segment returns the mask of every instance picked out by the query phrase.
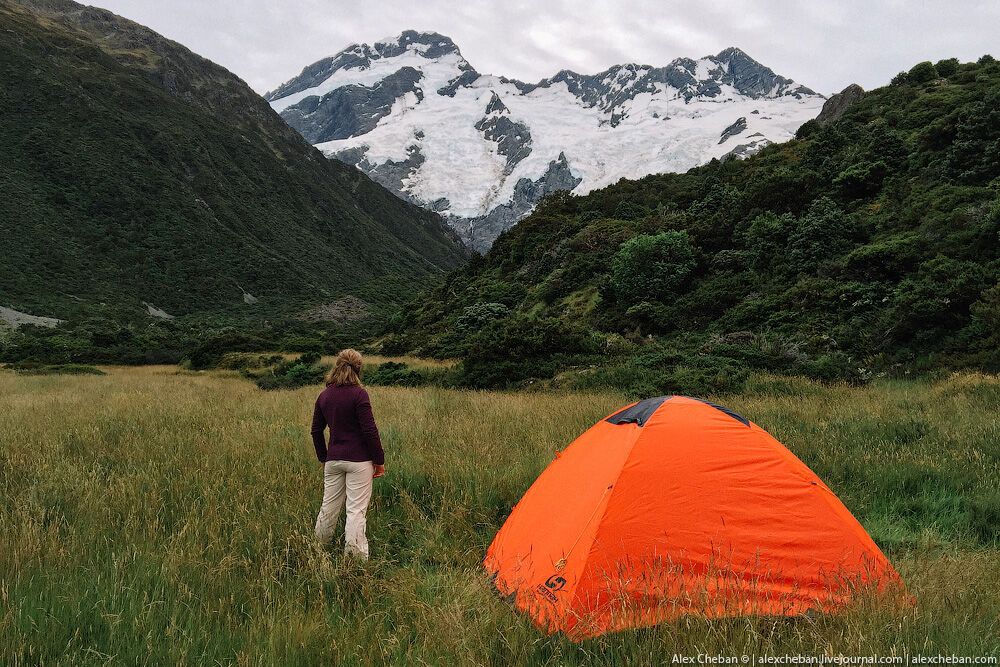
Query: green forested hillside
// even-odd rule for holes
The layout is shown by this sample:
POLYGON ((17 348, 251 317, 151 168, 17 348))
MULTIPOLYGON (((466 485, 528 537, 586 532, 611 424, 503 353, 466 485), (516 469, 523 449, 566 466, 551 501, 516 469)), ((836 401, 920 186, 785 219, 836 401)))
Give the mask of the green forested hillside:
POLYGON ((987 55, 977 63, 922 63, 854 103, 838 121, 803 125, 795 141, 771 146, 747 161, 714 162, 683 174, 665 174, 617 184, 583 197, 554 197, 505 235, 484 255, 449 277, 400 316, 384 347, 464 358, 462 381, 472 386, 511 385, 560 373, 557 380, 575 386, 616 385, 641 393, 735 388, 752 368, 860 381, 877 374, 965 366, 1000 369, 1000 179, 1000 65, 987 55))
POLYGON ((463 261, 463 252, 436 215, 406 204, 356 170, 326 159, 299 137, 249 87, 231 73, 147 29, 105 11, 62 0, 0 1, 0 194, 0 304, 38 315, 70 318, 113 308, 141 314, 144 301, 175 316, 201 312, 258 313, 293 312, 351 294, 376 305, 397 302, 463 261))

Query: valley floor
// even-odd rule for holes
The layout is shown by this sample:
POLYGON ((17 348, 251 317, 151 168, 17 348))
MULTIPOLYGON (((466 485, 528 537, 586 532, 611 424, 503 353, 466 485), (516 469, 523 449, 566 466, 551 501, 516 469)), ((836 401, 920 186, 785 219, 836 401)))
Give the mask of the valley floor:
POLYGON ((0 661, 6 664, 203 663, 276 664, 668 664, 677 655, 996 655, 1000 650, 1000 494, 1000 378, 968 374, 927 381, 883 382, 859 389, 763 376, 752 380, 753 393, 715 397, 780 438, 837 492, 899 569, 918 605, 903 610, 864 605, 840 615, 790 619, 687 620, 646 630, 614 634, 575 646, 561 637, 544 637, 493 593, 479 563, 505 515, 549 460, 579 433, 626 401, 612 394, 489 393, 379 387, 369 389, 387 448, 388 476, 377 482, 369 526, 374 559, 363 566, 317 549, 310 536, 321 493, 321 471, 309 442, 308 423, 317 388, 265 393, 233 373, 190 373, 173 367, 107 368, 105 376, 20 376, 0 370, 0 661))

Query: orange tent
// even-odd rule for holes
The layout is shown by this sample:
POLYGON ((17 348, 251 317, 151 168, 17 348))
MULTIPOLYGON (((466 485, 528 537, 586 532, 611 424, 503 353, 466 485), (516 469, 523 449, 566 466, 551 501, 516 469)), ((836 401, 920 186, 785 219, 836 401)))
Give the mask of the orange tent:
POLYGON ((580 436, 547 467, 515 507, 488 550, 484 565, 500 590, 547 632, 563 631, 576 640, 610 631, 649 625, 688 614, 716 617, 742 615, 798 615, 812 609, 832 611, 846 604, 857 589, 899 582, 899 577, 869 535, 833 493, 807 466, 764 430, 728 409, 690 397, 670 396, 644 400, 607 417, 580 436))

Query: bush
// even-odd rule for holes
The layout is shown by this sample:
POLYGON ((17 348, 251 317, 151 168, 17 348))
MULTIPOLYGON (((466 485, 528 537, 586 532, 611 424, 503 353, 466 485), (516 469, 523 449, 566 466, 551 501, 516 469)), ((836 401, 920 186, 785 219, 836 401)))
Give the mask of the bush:
POLYGON ((86 316, 79 319, 64 322, 53 328, 25 325, 9 333, 0 343, 0 360, 11 362, 28 361, 50 364, 106 363, 113 364, 145 364, 178 363, 183 357, 183 350, 191 345, 191 331, 173 322, 150 321, 148 317, 135 318, 134 313, 124 313, 111 310, 104 316, 86 316))
POLYGON ((777 215, 771 211, 757 216, 747 223, 738 226, 736 234, 739 241, 745 247, 749 266, 759 272, 780 271, 788 267, 782 258, 786 251, 789 237, 796 224, 795 218, 790 214, 777 215))
POLYGON ((212 336, 195 346, 190 352, 187 357, 190 367, 197 370, 216 367, 222 359, 225 354, 232 352, 256 352, 265 351, 269 348, 268 343, 256 337, 234 332, 226 332, 212 336))
POLYGON ((948 171, 961 182, 972 184, 986 183, 1000 176, 1000 91, 994 91, 984 99, 974 104, 960 117, 956 126, 954 142, 947 155, 948 171))
POLYGON ((939 76, 947 78, 952 76, 958 72, 959 66, 959 62, 957 58, 939 60, 934 66, 939 76))
POLYGON ((621 220, 634 220, 642 218, 648 215, 648 211, 640 205, 628 200, 623 200, 615 207, 614 217, 621 220))
POLYGON ((388 361, 365 370, 364 375, 365 383, 373 385, 414 387, 428 384, 427 377, 403 363, 388 361))
POLYGON ((889 279, 909 272, 919 260, 924 240, 917 234, 909 232, 890 236, 855 248, 845 256, 846 269, 853 274, 866 279, 889 279))
POLYGON ((804 364, 804 375, 810 378, 827 382, 834 382, 840 380, 846 381, 852 384, 862 384, 870 379, 871 374, 848 355, 842 352, 832 352, 821 356, 804 364))
POLYGON ((791 268, 797 272, 813 273, 833 256, 839 255, 854 244, 857 234, 856 226, 837 204, 828 198, 822 197, 814 202, 807 213, 801 218, 790 236, 788 258, 791 268))
POLYGON ((674 309, 670 308, 659 302, 653 301, 641 301, 628 307, 625 312, 626 317, 638 324, 643 332, 654 332, 661 333, 671 328, 671 320, 674 309))
POLYGON ((859 198, 871 196, 879 191, 889 170, 884 161, 877 161, 872 163, 865 162, 852 165, 838 174, 834 180, 834 185, 842 191, 848 198, 859 198))
POLYGON ((245 373, 246 376, 254 380, 258 387, 263 390, 294 389, 305 386, 321 384, 328 369, 318 365, 320 358, 317 353, 306 353, 294 360, 282 361, 275 366, 259 374, 245 373))
POLYGON ((562 382, 569 387, 583 390, 608 389, 622 392, 630 398, 639 400, 655 396, 677 394, 681 395, 702 396, 741 391, 749 375, 748 369, 733 360, 715 356, 684 353, 658 348, 621 363, 612 364, 569 375, 562 382))
POLYGON ((939 78, 939 74, 934 65, 928 61, 924 61, 914 66, 907 74, 907 82, 914 84, 922 84, 930 81, 939 78))
POLYGON ((461 366, 460 380, 464 385, 477 388, 496 387, 512 387, 526 380, 548 378, 573 361, 573 357, 596 352, 596 343, 591 333, 578 325, 571 325, 555 318, 535 318, 522 315, 492 322, 470 339, 466 358, 461 366))
POLYGON ((811 136, 815 134, 820 130, 821 126, 815 119, 812 119, 807 121, 797 129, 795 135, 796 139, 803 139, 811 136))
POLYGON ((611 285, 618 298, 627 303, 655 300, 664 301, 674 296, 683 285, 697 264, 695 247, 686 231, 667 231, 652 235, 640 235, 623 243, 612 260, 611 271, 611 285))
POLYGON ((474 333, 490 322, 508 316, 511 310, 506 304, 492 302, 474 304, 465 308, 462 313, 457 319, 454 327, 456 332, 462 335, 474 333))
POLYGON ((237 352, 224 354, 217 365, 217 368, 229 370, 236 370, 240 371, 257 369, 277 365, 283 361, 283 356, 272 354, 271 355, 263 354, 239 353, 237 352))
POLYGON ((886 317, 887 330, 895 341, 913 341, 919 344, 939 341, 944 332, 957 330, 970 317, 970 306, 981 298, 983 292, 990 284, 990 279, 984 268, 978 263, 939 256, 920 265, 916 273, 900 282, 893 295, 892 306, 886 317))

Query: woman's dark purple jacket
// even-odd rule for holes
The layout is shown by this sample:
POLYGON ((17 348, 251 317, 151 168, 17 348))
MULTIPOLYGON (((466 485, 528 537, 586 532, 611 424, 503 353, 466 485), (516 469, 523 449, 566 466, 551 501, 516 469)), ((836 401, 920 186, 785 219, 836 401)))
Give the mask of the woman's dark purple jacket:
POLYGON ((364 388, 352 385, 336 386, 330 385, 319 395, 315 406, 311 432, 317 456, 321 462, 339 460, 359 462, 371 460, 375 465, 384 465, 384 454, 379 434, 373 415, 369 396, 364 388), (331 433, 329 444, 325 441, 324 431, 328 425, 331 433))

